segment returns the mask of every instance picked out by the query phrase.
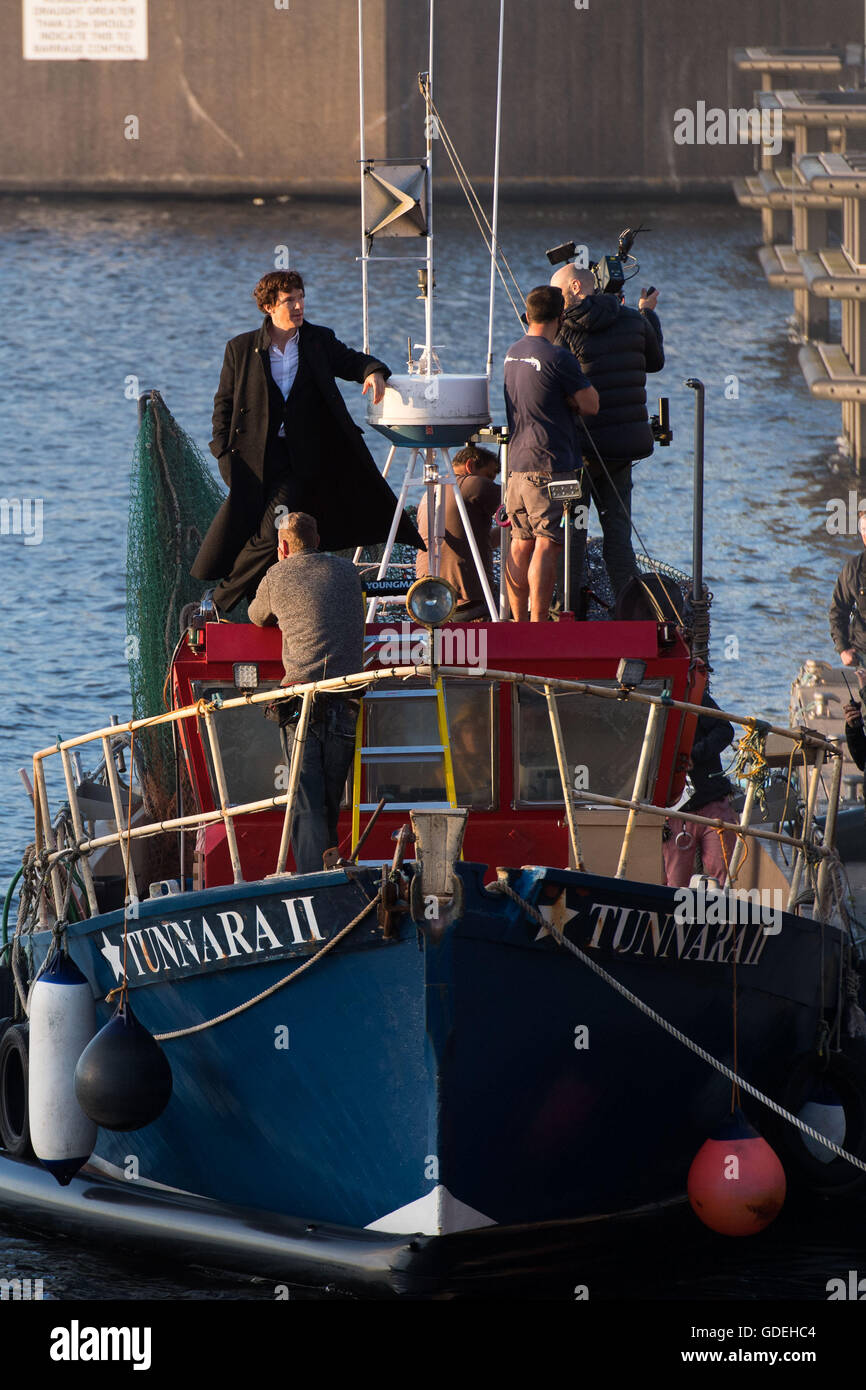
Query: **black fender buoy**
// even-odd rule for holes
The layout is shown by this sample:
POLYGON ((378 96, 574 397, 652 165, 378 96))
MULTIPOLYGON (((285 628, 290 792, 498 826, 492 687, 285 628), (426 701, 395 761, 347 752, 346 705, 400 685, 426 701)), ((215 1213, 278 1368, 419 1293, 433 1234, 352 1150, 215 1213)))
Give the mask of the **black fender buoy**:
POLYGON ((172 1075, 168 1059, 159 1044, 137 1019, 127 998, 123 995, 113 1017, 96 1035, 81 1054, 75 1072, 75 1094, 80 1108, 98 1125, 111 1131, 135 1131, 155 1121, 166 1108, 172 1092, 172 1075))
POLYGON ((7 1025, 0 1038, 0 1143, 10 1156, 20 1158, 32 1157, 33 1152, 30 1139, 28 1112, 29 1084, 29 1070, 28 1023, 12 1024, 10 1020, 2 1020, 7 1025))
MULTIPOLYGON (((866 1049, 850 1044, 845 1051, 830 1052, 824 1060, 811 1052, 795 1060, 779 1103, 784 1107, 866 1163, 866 1049)), ((791 1186, 819 1195, 851 1195, 866 1189, 866 1174, 795 1128, 770 1111, 764 1126, 784 1164, 791 1186)))

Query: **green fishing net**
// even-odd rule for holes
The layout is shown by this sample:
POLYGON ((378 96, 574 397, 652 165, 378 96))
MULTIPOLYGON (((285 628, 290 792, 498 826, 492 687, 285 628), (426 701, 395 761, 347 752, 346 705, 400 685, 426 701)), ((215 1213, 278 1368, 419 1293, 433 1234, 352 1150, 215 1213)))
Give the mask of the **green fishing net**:
MULTIPOLYGON (((136 442, 130 486, 127 569, 127 641, 133 716, 143 718, 164 712, 166 705, 163 694, 169 665, 180 635, 179 616, 184 605, 201 597, 202 583, 191 578, 189 573, 202 539, 225 495, 195 444, 177 424, 158 392, 150 393, 136 442)), ((166 725, 136 734, 137 761, 147 802, 154 813, 168 805, 175 791, 175 766, 171 726, 166 725)))

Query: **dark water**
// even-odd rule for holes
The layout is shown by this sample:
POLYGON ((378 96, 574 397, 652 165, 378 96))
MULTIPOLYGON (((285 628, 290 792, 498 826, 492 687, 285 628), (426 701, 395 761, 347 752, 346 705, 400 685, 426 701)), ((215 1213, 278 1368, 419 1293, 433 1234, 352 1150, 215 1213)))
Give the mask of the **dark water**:
MULTIPOLYGON (((28 546, 21 535, 0 535, 2 692, 0 696, 0 891, 4 889, 32 832, 28 801, 16 773, 36 749, 128 713, 125 653, 125 524, 136 407, 125 391, 135 385, 160 388, 177 419, 206 452, 213 395, 226 339, 258 322, 249 290, 284 244, 307 280, 307 314, 353 345, 361 342, 357 209, 350 206, 152 201, 45 201, 0 199, 0 287, 4 309, 0 342, 0 498, 43 498, 43 541, 28 546)), ((809 399, 786 328, 790 297, 767 289, 755 255, 759 220, 727 203, 666 203, 659 206, 512 207, 503 210, 500 238, 524 292, 549 277, 545 248, 572 236, 596 254, 614 250, 618 231, 640 219, 654 230, 635 247, 644 268, 632 287, 658 285, 668 364, 651 388, 670 396, 675 442, 635 471, 635 517, 650 554, 690 569, 693 395, 682 382, 696 374, 707 386, 705 577, 715 596, 713 638, 715 696, 730 707, 784 719, 790 682, 803 657, 832 658, 825 612, 836 573, 858 538, 828 534, 826 503, 856 486, 845 465, 834 458, 840 410, 809 399)), ((768 1297, 767 1285, 791 1279, 790 1297, 819 1298, 837 1267, 866 1269, 858 1220, 799 1224, 722 1259, 717 1241, 697 1241, 702 1263, 648 1283, 654 1297, 768 1297)), ((0 1235, 0 1266, 50 1277, 54 1297, 269 1298, 274 1293, 253 1283, 124 1266, 58 1246, 0 1235)), ((434 336, 444 371, 483 371, 486 356, 488 266, 475 228, 463 210, 441 208, 437 215, 437 303, 434 336)), ((423 311, 415 297, 415 265, 372 266, 371 347, 398 371, 404 370, 406 338, 423 339, 423 311)), ((498 291, 493 409, 501 420, 501 358, 521 331, 502 290, 498 291)), ((348 385, 345 394, 359 422, 363 417, 360 388, 348 385)), ((607 1276, 611 1295, 628 1283, 625 1264, 607 1276)), ((376 456, 384 460, 385 443, 367 435, 376 456)))

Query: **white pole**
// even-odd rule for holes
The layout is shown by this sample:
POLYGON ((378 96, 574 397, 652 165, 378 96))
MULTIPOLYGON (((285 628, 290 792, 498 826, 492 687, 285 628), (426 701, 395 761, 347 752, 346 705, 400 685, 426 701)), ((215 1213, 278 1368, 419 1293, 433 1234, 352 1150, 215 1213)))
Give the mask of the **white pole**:
POLYGON ((493 347, 494 301, 495 296, 498 216, 500 164, 501 109, 502 91, 504 16, 504 0, 500 0, 499 44, 498 53, 497 90, 493 200, 491 234, 491 251, 488 336, 487 377, 489 382, 492 374, 493 347))
POLYGON ((433 94, 434 18, 434 0, 429 0, 429 48, 427 82, 426 158, 427 162, 427 218, 426 259, 427 291, 425 303, 425 323, 427 376, 432 376, 433 298, 433 214, 432 185, 432 150, 434 117, 432 112, 433 94))
POLYGON ((365 173, 366 163, 364 68, 363 7, 363 0, 358 0, 358 41, 359 63, 359 129, 361 196, 361 250, 363 329, 363 351, 369 354, 368 293, 368 267, 366 237, 365 173))

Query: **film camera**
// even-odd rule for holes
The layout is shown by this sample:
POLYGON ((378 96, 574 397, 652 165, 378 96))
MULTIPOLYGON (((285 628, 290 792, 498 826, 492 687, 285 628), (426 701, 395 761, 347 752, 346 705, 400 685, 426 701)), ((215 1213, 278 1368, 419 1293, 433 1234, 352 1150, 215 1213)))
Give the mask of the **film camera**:
MULTIPOLYGON (((598 292, 621 295, 625 282, 636 275, 640 266, 631 253, 631 248, 637 235, 650 229, 640 226, 635 229, 626 228, 620 235, 616 255, 609 255, 589 264, 598 292)), ((573 240, 549 249, 546 253, 549 262, 554 266, 574 259, 577 244, 573 240)))
MULTIPOLYGON (((635 257, 631 256, 631 249, 638 234, 652 229, 639 226, 634 229, 627 228, 620 234, 616 255, 608 255, 595 262, 590 262, 588 267, 592 273, 597 291, 621 297, 624 284, 638 273, 640 267, 635 257)), ((649 418, 654 441, 662 447, 670 446, 673 438, 668 398, 659 397, 659 413, 649 418)), ((549 262, 555 265, 573 260, 576 249, 576 242, 572 240, 547 250, 546 254, 549 262)), ((650 286, 645 292, 646 296, 653 294, 654 286, 650 286)))

